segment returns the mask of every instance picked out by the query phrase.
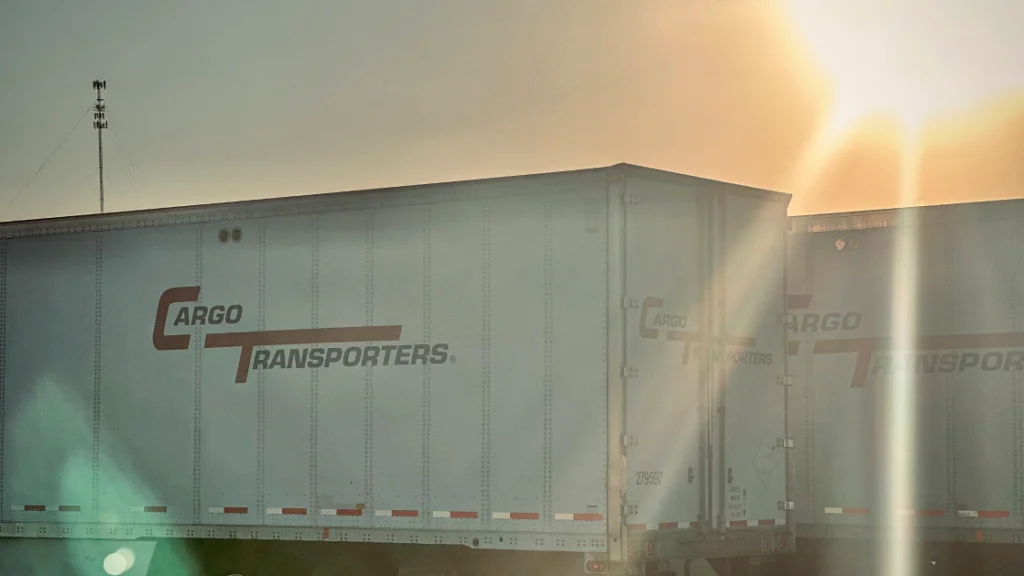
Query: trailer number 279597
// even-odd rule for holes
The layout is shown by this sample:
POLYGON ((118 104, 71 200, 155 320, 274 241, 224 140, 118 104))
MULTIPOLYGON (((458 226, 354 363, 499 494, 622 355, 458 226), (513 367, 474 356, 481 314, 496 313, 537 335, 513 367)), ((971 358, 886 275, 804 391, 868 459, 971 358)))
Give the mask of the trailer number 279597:
POLYGON ((636 485, 659 486, 662 484, 663 471, 638 471, 636 474, 636 485))

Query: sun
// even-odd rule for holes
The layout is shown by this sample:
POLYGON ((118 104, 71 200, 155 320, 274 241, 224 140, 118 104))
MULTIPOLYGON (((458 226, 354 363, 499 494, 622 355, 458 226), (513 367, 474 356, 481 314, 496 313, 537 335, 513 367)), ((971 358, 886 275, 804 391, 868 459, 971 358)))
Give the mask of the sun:
POLYGON ((949 115, 959 114, 1011 93, 1024 92, 1024 42, 1018 30, 1024 19, 1024 0, 989 0, 981 3, 959 0, 781 0, 785 19, 830 81, 830 116, 801 163, 797 186, 801 188, 855 124, 871 116, 885 116, 900 122, 907 145, 916 147, 927 122, 949 115))

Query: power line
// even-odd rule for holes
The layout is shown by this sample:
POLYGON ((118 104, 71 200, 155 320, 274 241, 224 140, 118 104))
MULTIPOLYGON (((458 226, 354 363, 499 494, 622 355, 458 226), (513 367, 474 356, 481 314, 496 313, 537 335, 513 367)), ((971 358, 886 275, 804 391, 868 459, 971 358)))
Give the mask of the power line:
POLYGON ((133 175, 137 183, 141 183, 142 177, 138 164, 134 161, 130 151, 130 147, 119 130, 112 128, 110 130, 114 136, 118 147, 128 161, 128 167, 126 170, 130 179, 133 175))
POLYGON ((93 106, 89 105, 82 114, 71 129, 38 168, 29 180, 6 205, 4 209, 5 211, 19 199, 22 194, 32 183, 38 175, 74 132, 89 112, 93 110, 93 106))

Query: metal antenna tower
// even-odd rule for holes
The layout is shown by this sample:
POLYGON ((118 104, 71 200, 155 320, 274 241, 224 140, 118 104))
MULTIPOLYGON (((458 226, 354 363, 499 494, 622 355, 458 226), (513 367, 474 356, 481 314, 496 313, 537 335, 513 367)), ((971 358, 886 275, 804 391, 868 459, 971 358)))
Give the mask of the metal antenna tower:
POLYGON ((96 102, 94 106, 94 117, 93 128, 97 130, 98 140, 98 155, 100 203, 100 213, 104 213, 104 186, 103 163, 103 130, 108 128, 108 124, 105 115, 105 104, 102 93, 106 86, 106 80, 94 80, 92 86, 96 91, 96 102))

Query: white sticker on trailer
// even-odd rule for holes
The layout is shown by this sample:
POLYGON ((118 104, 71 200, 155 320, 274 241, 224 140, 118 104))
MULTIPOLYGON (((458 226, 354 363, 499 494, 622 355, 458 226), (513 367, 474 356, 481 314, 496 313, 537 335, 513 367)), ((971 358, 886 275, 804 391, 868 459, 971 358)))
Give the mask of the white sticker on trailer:
POLYGON ((742 521, 747 519, 748 510, 747 491, 744 487, 740 486, 730 485, 728 491, 727 516, 729 522, 742 521))

